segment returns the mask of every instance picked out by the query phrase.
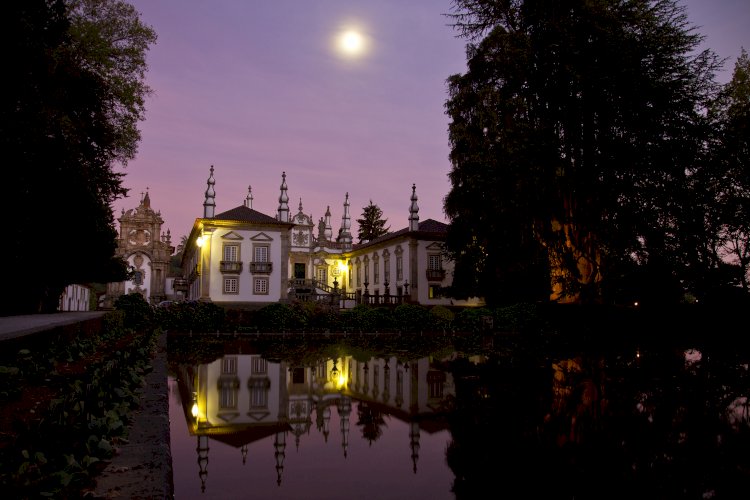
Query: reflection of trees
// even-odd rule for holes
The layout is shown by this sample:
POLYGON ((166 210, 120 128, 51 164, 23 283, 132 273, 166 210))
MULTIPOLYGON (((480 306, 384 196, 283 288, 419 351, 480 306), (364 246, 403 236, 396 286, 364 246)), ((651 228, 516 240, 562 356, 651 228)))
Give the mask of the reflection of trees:
POLYGON ((358 420, 356 425, 361 427, 361 432, 364 439, 368 440, 370 445, 382 435, 383 431, 382 427, 386 425, 381 412, 364 402, 359 402, 357 410, 358 420))
POLYGON ((449 366, 456 382, 456 409, 450 418, 452 439, 445 456, 455 476, 453 488, 457 500, 482 497, 482 491, 497 491, 496 498, 543 498, 580 499, 609 498, 737 498, 750 476, 750 426, 744 412, 750 385, 746 355, 703 356, 702 366, 687 365, 681 351, 645 349, 639 358, 619 355, 573 356, 546 361, 540 359, 501 358, 476 366, 459 357, 449 366))
MULTIPOLYGON (((449 418, 453 438, 446 451, 446 459, 455 476, 452 490, 457 500, 487 497, 486 492, 493 492, 492 498, 520 498, 536 498, 533 493, 540 493, 537 487, 557 483, 550 477, 546 477, 552 469, 548 464, 554 459, 540 453, 535 443, 537 439, 537 429, 542 420, 544 408, 550 403, 537 395, 545 393, 544 388, 549 386, 549 382, 530 360, 492 359, 482 365, 475 365, 460 357, 450 364, 456 387, 456 408, 449 418)), ((540 498, 552 498, 546 494, 540 498)))

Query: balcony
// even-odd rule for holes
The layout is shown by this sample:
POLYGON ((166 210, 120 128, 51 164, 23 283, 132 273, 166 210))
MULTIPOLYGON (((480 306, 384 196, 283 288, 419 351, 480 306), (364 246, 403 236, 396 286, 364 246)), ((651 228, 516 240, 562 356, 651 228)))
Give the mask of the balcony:
POLYGON ((426 269, 426 276, 428 281, 442 281, 445 276, 445 269, 426 269))
POLYGON ((240 273, 242 270, 242 262, 238 261, 220 261, 220 271, 223 273, 240 273))
POLYGON ((249 269, 251 273, 262 274, 270 274, 272 271, 272 262, 249 262, 249 269))

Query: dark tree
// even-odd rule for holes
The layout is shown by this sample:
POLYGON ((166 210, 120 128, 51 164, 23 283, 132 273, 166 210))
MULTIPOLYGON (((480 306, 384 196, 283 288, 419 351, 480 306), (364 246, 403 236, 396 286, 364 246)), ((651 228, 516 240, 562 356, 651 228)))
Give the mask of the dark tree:
MULTIPOLYGON (((744 48, 735 65, 732 79, 722 90, 712 106, 709 115, 712 120, 712 129, 715 133, 711 149, 711 168, 703 183, 704 191, 717 202, 709 212, 716 236, 716 253, 727 263, 724 267, 730 272, 730 283, 738 285, 747 293, 750 289, 748 278, 750 271, 750 59, 744 48)), ((716 280, 720 285, 727 282, 720 277, 716 280)))
POLYGON ((121 259, 114 258, 116 232, 110 203, 127 192, 122 185, 122 173, 115 171, 134 157, 140 136, 136 123, 144 117, 144 99, 149 90, 144 81, 146 51, 156 38, 153 30, 140 22, 139 15, 131 5, 118 0, 29 0, 10 2, 5 8, 6 80, 0 106, 0 139, 6 166, 3 170, 6 214, 7 220, 3 261, 9 264, 6 268, 6 288, 14 291, 0 302, 0 314, 14 314, 55 310, 60 292, 68 284, 118 280, 124 277, 125 268, 121 259))
POLYGON ((459 34, 467 38, 467 73, 450 76, 446 111, 450 118, 451 189, 443 204, 451 223, 447 243, 456 264, 454 287, 458 296, 483 295, 491 302, 556 299, 561 301, 644 300, 643 293, 664 299, 679 299, 687 279, 715 264, 702 208, 693 204, 696 185, 692 180, 705 166, 705 143, 709 129, 704 112, 715 88, 714 73, 720 64, 712 51, 695 52, 702 38, 687 23, 684 9, 672 0, 625 1, 555 0, 547 2, 483 0, 455 0, 452 17, 459 34))
POLYGON ((358 227, 358 233, 359 243, 370 241, 389 232, 390 227, 384 227, 388 220, 382 218, 383 214, 382 210, 370 200, 369 205, 363 208, 362 218, 357 219, 358 227))

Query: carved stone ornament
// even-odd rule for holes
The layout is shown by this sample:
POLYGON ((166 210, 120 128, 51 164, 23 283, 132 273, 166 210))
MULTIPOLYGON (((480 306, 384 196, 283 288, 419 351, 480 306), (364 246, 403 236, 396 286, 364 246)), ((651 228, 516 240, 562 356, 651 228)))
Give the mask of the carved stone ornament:
POLYGON ((293 243, 297 246, 307 245, 309 241, 309 237, 304 231, 300 230, 293 234, 293 243))
POLYGON ((134 229, 129 232, 128 237, 128 242, 133 245, 145 246, 149 244, 151 240, 151 236, 149 230, 138 229, 134 229))

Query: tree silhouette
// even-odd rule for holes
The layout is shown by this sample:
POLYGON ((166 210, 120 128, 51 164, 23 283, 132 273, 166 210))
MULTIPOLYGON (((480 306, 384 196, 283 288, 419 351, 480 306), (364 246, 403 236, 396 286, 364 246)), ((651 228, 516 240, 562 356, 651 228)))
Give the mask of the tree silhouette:
POLYGON ((385 234, 389 231, 390 227, 384 227, 388 220, 382 218, 383 214, 382 210, 370 200, 369 205, 363 208, 362 218, 357 219, 358 227, 358 233, 359 243, 367 242, 385 234))

